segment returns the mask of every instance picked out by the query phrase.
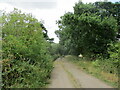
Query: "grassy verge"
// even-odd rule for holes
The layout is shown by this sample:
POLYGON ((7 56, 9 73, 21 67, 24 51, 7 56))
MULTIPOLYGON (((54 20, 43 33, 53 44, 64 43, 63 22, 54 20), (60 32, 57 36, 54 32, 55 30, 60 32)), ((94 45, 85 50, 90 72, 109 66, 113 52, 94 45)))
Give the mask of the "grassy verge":
POLYGON ((106 72, 101 69, 102 67, 100 69, 100 66, 98 67, 94 65, 93 61, 89 61, 87 60, 81 59, 75 56, 69 56, 71 55, 64 57, 69 61, 73 62, 75 64, 82 70, 96 77, 110 85, 116 88, 118 88, 118 75, 116 74, 106 72))

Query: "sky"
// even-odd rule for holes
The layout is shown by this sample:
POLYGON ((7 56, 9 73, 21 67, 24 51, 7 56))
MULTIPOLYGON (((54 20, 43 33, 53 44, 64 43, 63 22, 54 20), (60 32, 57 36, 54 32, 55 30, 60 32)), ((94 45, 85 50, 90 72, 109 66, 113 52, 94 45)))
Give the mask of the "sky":
MULTIPOLYGON (((16 0, 0 0, 0 10, 5 10, 3 11, 9 12, 13 10, 15 8, 19 9, 23 12, 28 13, 32 13, 32 15, 38 19, 40 21, 42 20, 44 23, 44 25, 48 31, 48 35, 50 38, 54 38, 54 42, 57 43, 59 42, 59 40, 55 34, 55 30, 58 30, 58 25, 57 27, 56 21, 60 19, 60 16, 62 16, 67 12, 73 12, 73 6, 76 5, 74 4, 80 0, 18 0, 20 1, 16 0)), ((82 2, 86 3, 98 1, 104 1, 102 0, 82 0, 82 2)), ((119 0, 107 0, 112 2, 116 2, 119 0)), ((1 16, 1 12, 0 14, 1 16)))

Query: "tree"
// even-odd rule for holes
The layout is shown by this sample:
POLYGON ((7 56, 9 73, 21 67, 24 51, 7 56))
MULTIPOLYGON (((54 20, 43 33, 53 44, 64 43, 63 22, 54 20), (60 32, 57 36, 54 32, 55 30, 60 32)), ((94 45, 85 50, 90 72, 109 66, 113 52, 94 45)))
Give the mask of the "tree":
POLYGON ((102 18, 106 16, 109 16, 107 17, 111 16, 115 17, 115 18, 117 21, 117 25, 118 29, 117 38, 120 39, 120 2, 114 2, 116 3, 108 2, 95 2, 94 4, 96 8, 100 9, 100 11, 99 11, 102 18))
POLYGON ((100 11, 102 9, 96 7, 94 4, 84 4, 82 2, 76 3, 74 7, 74 13, 71 13, 69 12, 65 14, 60 18, 62 19, 58 21, 59 30, 55 32, 60 39, 60 44, 65 46, 66 47, 67 47, 68 52, 71 52, 72 54, 79 55, 80 53, 84 55, 85 56, 91 57, 95 57, 98 55, 100 55, 104 57, 109 57, 108 52, 107 50, 109 46, 109 43, 116 40, 117 24, 117 23, 113 16, 104 16, 104 18, 101 17, 101 15, 102 15, 100 11))

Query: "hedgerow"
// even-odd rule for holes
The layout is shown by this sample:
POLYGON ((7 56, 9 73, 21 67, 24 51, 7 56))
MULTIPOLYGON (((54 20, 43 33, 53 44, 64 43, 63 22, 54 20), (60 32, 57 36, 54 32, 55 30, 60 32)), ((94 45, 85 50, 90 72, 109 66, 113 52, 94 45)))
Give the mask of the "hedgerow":
POLYGON ((40 26, 41 22, 40 22, 30 14, 23 13, 19 10, 17 9, 13 9, 15 10, 9 13, 3 13, 2 18, 2 48, 3 58, 1 64, 2 62, 2 79, 3 85, 1 85, 5 88, 7 87, 14 88, 12 87, 21 88, 38 88, 46 86, 47 80, 50 76, 50 75, 52 68, 52 58, 47 50, 49 46, 49 42, 44 38, 43 33, 42 27, 40 26))

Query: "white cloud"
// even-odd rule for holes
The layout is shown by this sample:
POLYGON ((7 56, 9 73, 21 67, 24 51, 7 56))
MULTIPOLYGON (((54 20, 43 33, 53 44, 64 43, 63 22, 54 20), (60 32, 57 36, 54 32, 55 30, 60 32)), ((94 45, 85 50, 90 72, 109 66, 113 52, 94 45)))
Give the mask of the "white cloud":
MULTIPOLYGON (((18 0, 20 1, 16 0, 1 0, 0 2, 3 2, 1 3, 0 4, 0 10, 4 9, 4 10, 8 12, 12 10, 13 10, 14 6, 15 7, 23 11, 24 12, 28 13, 32 13, 34 17, 35 16, 38 20, 42 20, 40 19, 44 20, 45 23, 44 24, 48 31, 48 33, 49 37, 54 38, 55 38, 55 42, 57 42, 58 44, 59 41, 55 34, 54 33, 55 30, 58 30, 58 28, 56 24, 56 19, 57 21, 60 17, 61 16, 65 14, 63 13, 70 11, 68 12, 73 12, 73 6, 76 5, 74 4, 80 0, 18 0), (29 4, 25 3, 27 4, 24 3, 23 5, 23 2, 29 2, 29 4), (15 2, 10 4, 11 3, 8 2, 15 2), (36 4, 32 2, 37 2, 36 4), (47 6, 48 3, 49 6, 47 6), (30 6, 25 6, 28 5, 30 6), (47 4, 45 4, 46 2, 47 4)), ((83 0, 81 1, 85 3, 99 1, 97 0, 83 0)))
POLYGON ((56 0, 0 0, 0 2, 7 2, 5 3, 10 2, 56 2, 56 0))
POLYGON ((13 6, 9 4, 5 3, 0 3, 0 10, 6 10, 4 11, 8 12, 13 10, 13 6))
POLYGON ((40 22, 40 20, 44 20, 45 23, 44 24, 47 30, 48 30, 48 34, 50 38, 55 38, 55 40, 54 41, 58 43, 59 41, 55 34, 54 35, 54 31, 58 29, 56 23, 55 25, 56 21, 56 19, 57 21, 59 17, 59 13, 57 9, 58 8, 46 9, 42 9, 38 7, 38 8, 29 9, 24 7, 23 9, 23 7, 19 7, 19 5, 17 6, 18 5, 14 5, 14 6, 7 3, 0 3, 0 10, 6 10, 4 11, 9 12, 13 10, 14 8, 14 7, 19 9, 23 11, 24 12, 28 13, 32 13, 34 17, 35 16, 40 22))

